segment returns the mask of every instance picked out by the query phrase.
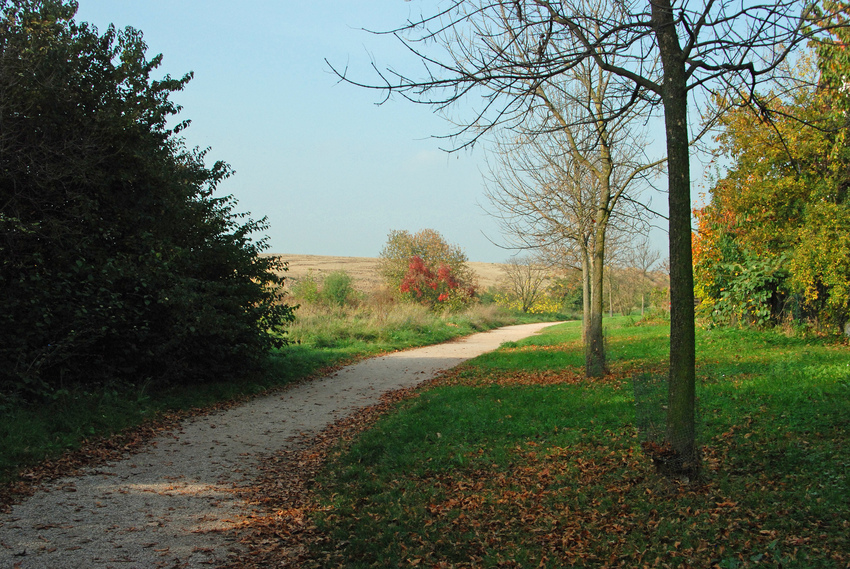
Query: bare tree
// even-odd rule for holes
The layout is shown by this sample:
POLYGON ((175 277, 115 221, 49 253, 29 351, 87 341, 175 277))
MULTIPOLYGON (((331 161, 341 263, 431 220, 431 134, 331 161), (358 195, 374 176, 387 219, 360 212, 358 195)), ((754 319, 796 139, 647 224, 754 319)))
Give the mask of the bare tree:
POLYGON ((511 293, 520 301, 522 312, 527 313, 543 293, 543 285, 549 275, 549 267, 533 256, 528 255, 520 257, 512 257, 505 262, 503 269, 506 283, 511 293))
POLYGON ((650 160, 645 153, 645 134, 635 120, 648 112, 648 104, 636 105, 627 112, 614 116, 610 107, 610 89, 615 76, 590 63, 577 65, 563 80, 545 82, 537 87, 535 95, 539 103, 523 126, 502 134, 496 145, 496 158, 490 165, 487 195, 495 207, 503 229, 514 246, 552 249, 552 244, 575 249, 573 255, 579 259, 587 294, 583 322, 586 373, 588 377, 602 377, 606 369, 602 328, 603 306, 603 269, 605 262, 606 235, 612 223, 622 227, 640 217, 634 189, 647 175, 663 163, 663 159, 650 160))
POLYGON ((769 110, 757 95, 758 87, 770 80, 787 56, 810 39, 822 37, 829 26, 846 25, 841 14, 822 13, 841 9, 830 1, 805 0, 609 0, 601 11, 599 0, 455 0, 437 14, 417 18, 392 32, 424 63, 424 75, 417 78, 392 70, 382 71, 375 66, 379 80, 372 84, 356 83, 444 109, 462 99, 484 97, 473 117, 452 134, 469 137, 461 146, 472 143, 493 124, 521 125, 541 84, 572 71, 577 65, 590 61, 619 78, 614 116, 645 100, 663 111, 667 149, 671 287, 671 340, 666 438, 670 451, 666 466, 671 472, 692 473, 699 466, 695 437, 695 344, 691 237, 688 97, 692 91, 718 95, 729 90, 769 116, 769 110))
POLYGON ((649 273, 653 267, 657 264, 661 257, 659 252, 652 248, 647 237, 643 235, 643 238, 631 248, 630 253, 631 260, 630 265, 639 271, 640 281, 639 291, 641 302, 641 317, 645 312, 645 302, 650 282, 649 277, 649 273))
POLYGON ((609 314, 613 315, 615 311, 625 315, 630 315, 635 308, 639 308, 642 316, 646 313, 647 299, 657 279, 652 278, 651 271, 660 258, 660 254, 652 248, 646 235, 639 233, 620 233, 615 235, 610 247, 611 257, 606 262, 605 278, 607 283, 608 303, 609 314))

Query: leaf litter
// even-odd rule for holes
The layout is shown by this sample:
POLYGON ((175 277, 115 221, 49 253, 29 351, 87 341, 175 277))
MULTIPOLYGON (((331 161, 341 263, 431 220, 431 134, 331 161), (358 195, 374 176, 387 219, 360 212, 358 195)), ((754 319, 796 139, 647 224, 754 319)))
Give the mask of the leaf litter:
MULTIPOLYGON (((765 567, 806 566, 807 559, 822 567, 850 568, 849 526, 846 503, 830 515, 817 509, 819 489, 793 472, 775 473, 766 461, 770 452, 755 452, 742 431, 754 429, 751 421, 713 436, 702 450, 705 473, 699 483, 681 484, 657 476, 630 426, 617 432, 605 431, 609 439, 601 449, 597 438, 573 445, 542 447, 532 440, 512 450, 510 471, 499 467, 458 470, 418 482, 435 486, 443 499, 426 505, 421 534, 406 536, 398 545, 408 566, 443 567, 561 567, 765 567), (811 506, 786 496, 803 492, 812 497, 811 506), (737 469, 743 455, 752 462, 744 469, 737 469), (527 556, 521 563, 514 558, 519 549, 527 556), (455 551, 455 558, 445 555, 446 547, 455 551)), ((470 373, 461 366, 417 388, 400 390, 382 396, 381 402, 338 421, 287 450, 265 456, 253 485, 237 489, 254 509, 229 529, 245 548, 231 553, 225 568, 344 566, 346 545, 317 529, 316 515, 333 516, 333 506, 322 505, 315 479, 331 459, 401 401, 416 396, 430 385, 537 385, 578 384, 588 380, 570 371, 470 373)), ((101 440, 23 473, 21 481, 0 490, 0 505, 7 505, 29 494, 39 483, 110 461, 143 446, 188 416, 179 412, 133 431, 101 440)), ((381 513, 365 504, 361 518, 382 525, 381 513)), ((621 387, 627 382, 625 371, 608 375, 601 381, 621 387)), ((807 447, 810 441, 785 433, 785 438, 807 447)), ((837 441, 847 436, 844 430, 835 433, 837 441)))
MULTIPOLYGON (((689 568, 817 566, 850 568, 847 508, 828 516, 805 509, 790 511, 797 502, 788 495, 798 477, 792 473, 781 475, 755 465, 745 473, 734 474, 734 461, 747 452, 758 462, 761 455, 740 447, 749 441, 735 432, 753 426, 741 425, 713 437, 703 449, 704 475, 697 481, 685 484, 658 476, 633 427, 605 431, 605 445, 597 434, 569 446, 551 446, 531 440, 510 450, 510 466, 460 468, 413 481, 441 499, 423 505, 420 515, 412 503, 406 507, 422 530, 402 537, 393 545, 403 556, 400 566, 433 567, 632 567, 689 568)), ((350 564, 348 543, 318 529, 318 516, 335 525, 371 524, 377 536, 389 521, 380 507, 361 496, 356 521, 327 503, 327 493, 337 489, 317 487, 314 479, 360 434, 403 400, 415 397, 432 385, 541 385, 572 384, 589 381, 573 373, 563 371, 470 373, 461 366, 419 387, 386 394, 381 403, 331 425, 314 438, 303 440, 299 448, 267 457, 260 477, 245 498, 259 508, 236 529, 245 551, 224 567, 336 567, 350 564)), ((623 374, 610 374, 601 382, 623 387, 623 374)), ((372 566, 391 566, 376 557, 372 566)))

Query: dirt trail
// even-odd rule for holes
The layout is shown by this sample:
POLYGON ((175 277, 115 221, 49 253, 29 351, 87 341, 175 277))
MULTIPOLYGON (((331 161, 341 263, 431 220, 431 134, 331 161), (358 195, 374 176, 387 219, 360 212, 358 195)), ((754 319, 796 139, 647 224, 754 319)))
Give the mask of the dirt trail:
POLYGON ((472 357, 496 349, 500 344, 533 335, 551 323, 507 327, 439 345, 405 351, 363 361, 333 374, 251 402, 235 408, 190 420, 174 431, 152 441, 147 449, 111 465, 91 470, 81 477, 59 479, 0 517, 0 569, 125 568, 176 568, 213 567, 225 561, 229 550, 237 548, 230 530, 247 507, 233 488, 251 483, 256 455, 285 449, 295 437, 315 432, 355 410, 376 403, 384 392, 414 386, 472 357))

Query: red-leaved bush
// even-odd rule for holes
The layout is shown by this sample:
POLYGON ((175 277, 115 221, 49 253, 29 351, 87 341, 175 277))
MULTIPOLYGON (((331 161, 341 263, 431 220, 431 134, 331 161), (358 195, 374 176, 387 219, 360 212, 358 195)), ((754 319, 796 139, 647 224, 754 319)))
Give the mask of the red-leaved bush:
POLYGON ((403 294, 414 300, 432 307, 447 305, 452 301, 462 300, 461 304, 465 304, 472 296, 473 290, 461 290, 460 284, 453 275, 450 266, 441 263, 435 272, 428 267, 421 257, 413 255, 410 259, 407 273, 401 283, 400 290, 403 294))

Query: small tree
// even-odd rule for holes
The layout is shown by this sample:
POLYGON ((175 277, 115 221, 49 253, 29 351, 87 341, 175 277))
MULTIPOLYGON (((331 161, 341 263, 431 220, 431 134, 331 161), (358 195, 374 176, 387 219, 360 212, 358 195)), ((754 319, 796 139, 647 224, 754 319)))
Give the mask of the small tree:
POLYGON ((632 243, 628 249, 626 254, 628 258, 627 264, 636 270, 638 274, 637 292, 640 297, 641 316, 645 314, 647 297, 652 288, 652 282, 650 278, 650 272, 657 264, 661 256, 659 252, 651 247, 648 239, 645 235, 641 240, 636 243, 632 243))
POLYGON ((549 268, 536 259, 530 256, 523 257, 512 257, 504 264, 503 271, 505 275, 505 279, 509 292, 519 301, 522 312, 526 313, 545 292, 543 285, 548 276, 549 268))
POLYGON ((440 270, 441 265, 448 267, 454 280, 463 288, 474 287, 474 274, 467 264, 467 256, 459 246, 450 244, 434 229, 423 229, 413 234, 404 230, 394 230, 389 233, 387 242, 379 256, 379 270, 389 288, 393 290, 398 290, 409 273, 411 262, 414 257, 419 258, 426 269, 435 274, 440 270))
POLYGON ((664 158, 649 159, 645 154, 646 142, 642 122, 649 107, 645 102, 624 113, 613 112, 623 102, 612 73, 603 71, 591 62, 582 62, 558 80, 541 81, 533 92, 538 104, 521 127, 514 127, 523 134, 517 137, 507 130, 498 142, 495 167, 491 164, 487 195, 498 211, 497 216, 512 246, 551 250, 554 243, 574 249, 587 283, 587 309, 583 315, 585 358, 585 370, 588 377, 601 377, 606 371, 602 325, 603 311, 603 270, 609 256, 606 252, 612 231, 628 231, 643 211, 635 207, 637 195, 645 184, 645 178, 664 164, 664 158))

